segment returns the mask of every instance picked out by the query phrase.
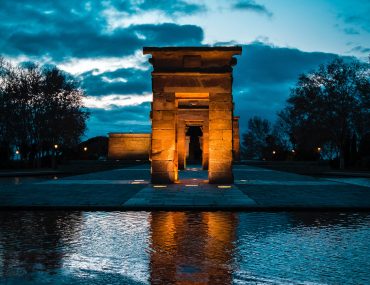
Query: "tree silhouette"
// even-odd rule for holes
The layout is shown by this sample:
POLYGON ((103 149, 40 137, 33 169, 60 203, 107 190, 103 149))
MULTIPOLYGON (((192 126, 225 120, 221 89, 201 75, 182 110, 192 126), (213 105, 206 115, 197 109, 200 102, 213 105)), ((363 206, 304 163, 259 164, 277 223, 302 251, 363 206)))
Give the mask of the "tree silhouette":
POLYGON ((248 132, 243 135, 243 144, 245 156, 248 158, 256 159, 262 159, 264 156, 264 150, 267 146, 267 138, 271 132, 271 125, 269 121, 255 116, 248 121, 248 132))
POLYGON ((1 59, 0 104, 0 140, 3 146, 12 146, 18 149, 23 159, 39 161, 42 157, 51 155, 55 150, 55 145, 58 145, 58 150, 76 145, 86 129, 86 120, 89 114, 84 108, 82 100, 85 94, 82 90, 78 88, 78 83, 74 78, 55 67, 42 67, 33 63, 27 63, 22 65, 14 66, 1 59))
POLYGON ((285 122, 292 141, 296 144, 299 149, 308 151, 319 150, 325 148, 334 150, 339 158, 340 162, 340 167, 344 169, 344 162, 346 142, 355 136, 360 140, 364 135, 370 131, 370 82, 369 78, 370 72, 368 64, 362 63, 355 61, 346 62, 339 58, 328 64, 320 66, 318 70, 308 74, 304 74, 300 76, 296 85, 291 91, 290 97, 287 101, 287 106, 279 115, 280 119, 285 122))
POLYGON ((290 146, 289 141, 285 138, 278 120, 273 126, 268 120, 255 116, 248 121, 248 132, 243 135, 243 154, 246 158, 251 159, 280 159, 284 158, 290 146))

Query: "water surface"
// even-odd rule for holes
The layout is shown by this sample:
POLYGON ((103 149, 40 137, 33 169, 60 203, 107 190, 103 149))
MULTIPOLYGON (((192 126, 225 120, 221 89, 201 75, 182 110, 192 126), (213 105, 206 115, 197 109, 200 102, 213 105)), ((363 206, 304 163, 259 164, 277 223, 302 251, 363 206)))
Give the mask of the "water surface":
POLYGON ((251 213, 203 212, 111 212, 23 211, 4 212, 0 213, 0 284, 370 284, 370 213, 251 213))

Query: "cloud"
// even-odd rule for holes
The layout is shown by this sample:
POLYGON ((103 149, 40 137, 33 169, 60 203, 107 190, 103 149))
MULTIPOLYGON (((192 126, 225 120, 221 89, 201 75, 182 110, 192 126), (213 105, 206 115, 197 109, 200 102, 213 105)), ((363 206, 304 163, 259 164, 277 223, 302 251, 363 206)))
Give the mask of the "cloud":
POLYGON ((207 11, 207 7, 205 5, 197 3, 191 3, 181 0, 174 0, 170 1, 162 0, 143 0, 139 1, 133 0, 135 1, 127 1, 115 2, 108 8, 103 11, 103 14, 107 16, 107 21, 111 30, 120 27, 127 27, 131 25, 154 23, 159 23, 172 22, 178 20, 179 17, 184 16, 192 15, 207 11))
MULTIPOLYGON (((71 1, 17 0, 19 1, 0 1, 0 49, 3 55, 21 60, 36 59, 38 61, 55 63, 63 69, 78 76, 88 96, 84 101, 91 111, 88 136, 118 131, 150 131, 150 116, 151 68, 145 56, 141 52, 143 46, 178 46, 201 45, 204 37, 202 28, 194 25, 182 25, 174 23, 179 17, 206 11, 205 7, 195 1, 190 2, 183 0, 166 1, 148 0, 107 1, 93 0, 71 1), (151 17, 159 15, 154 22, 151 17)), ((312 70, 320 64, 332 59, 337 55, 318 52, 308 53, 296 49, 276 47, 265 43, 256 42, 243 46, 243 55, 238 57, 238 63, 234 71, 234 87, 235 115, 241 115, 241 129, 243 130, 249 117, 260 115, 274 120, 276 112, 283 107, 286 99, 289 95, 289 88, 294 85, 300 73, 312 70)), ((274 14, 265 6, 255 1, 236 1, 232 8, 244 11, 249 11, 270 17, 274 14)), ((348 32, 352 32, 350 28, 362 31, 360 27, 368 25, 368 18, 349 16, 343 19, 348 26, 348 32)), ((367 52, 367 47, 357 46, 358 51, 367 52)), ((236 41, 221 44, 235 44, 236 41)))
POLYGON ((108 11, 114 9, 130 16, 151 11, 179 17, 179 14, 196 13, 204 10, 200 4, 192 4, 182 0, 166 1, 154 1, 150 0, 134 1, 76 1, 68 0, 62 1, 20 0, 15 2, 7 1, 0 1, 0 47, 3 55, 14 57, 25 55, 32 59, 53 61, 58 64, 67 60, 131 56, 144 45, 199 45, 203 39, 203 31, 200 27, 193 25, 180 25, 168 22, 158 23, 139 23, 132 22, 128 27, 117 27, 112 29, 108 11))
POLYGON ((269 17, 273 17, 273 13, 264 6, 264 5, 256 3, 254 0, 241 0, 234 4, 233 7, 234 9, 251 11, 256 13, 263 14, 269 17))
POLYGON ((128 56, 134 54, 136 50, 140 49, 146 45, 153 45, 162 46, 169 45, 173 46, 186 45, 199 45, 203 38, 203 31, 200 27, 192 25, 180 25, 168 23, 158 25, 154 24, 135 25, 127 28, 117 29, 113 32, 109 34, 103 33, 92 29, 88 30, 82 30, 78 28, 56 32, 51 31, 37 32, 39 33, 22 31, 16 32, 6 39, 8 43, 3 51, 4 53, 13 55, 24 54, 32 56, 47 56, 52 58, 56 61, 61 61, 69 58, 110 57, 128 56))
POLYGON ((283 108, 290 93, 290 89, 295 85, 299 75, 317 69, 320 64, 327 63, 339 55, 320 52, 304 52, 297 49, 274 46, 258 42, 255 42, 248 45, 243 45, 243 55, 237 57, 238 62, 234 69, 233 91, 235 106, 235 115, 240 115, 240 127, 242 132, 246 130, 248 119, 255 115, 263 117, 273 121, 276 119, 276 113, 283 108))
POLYGON ((290 82, 292 79, 296 79, 299 74, 316 68, 319 64, 332 59, 337 55, 321 52, 304 52, 298 49, 282 47, 278 47, 258 42, 255 42, 251 44, 243 46, 243 55, 238 58, 238 63, 235 69, 235 73, 239 80, 234 83, 234 87, 240 87, 258 83, 264 85, 269 84, 290 82))
POLYGON ((14 59, 18 62, 34 60, 42 64, 52 63, 73 74, 79 78, 88 96, 85 100, 85 105, 90 108, 91 116, 88 122, 88 136, 103 134, 112 131, 150 131, 149 117, 151 94, 150 66, 147 56, 142 55, 142 46, 180 46, 201 45, 203 38, 203 30, 199 26, 170 23, 181 16, 207 11, 203 5, 182 0, 166 1, 143 0, 139 1, 102 1, 98 0, 80 1, 66 0, 62 1, 21 0, 13 2, 0 0, 0 51, 5 57, 14 59), (149 13, 161 14, 166 21, 157 23, 135 20, 149 13), (112 26, 113 16, 111 11, 115 11, 117 15, 132 19, 128 26, 112 26))
POLYGON ((88 129, 86 136, 87 138, 99 135, 105 135, 110 132, 150 132, 151 128, 149 116, 150 110, 150 102, 146 102, 139 105, 120 107, 116 107, 110 110, 106 110, 101 108, 94 109, 90 109, 91 114, 90 118, 87 123, 88 129))
MULTIPOLYGON (((259 42, 243 45, 243 55, 237 56, 238 62, 234 69, 233 91, 235 106, 235 115, 240 115, 240 123, 241 131, 244 132, 249 118, 256 115, 275 120, 277 111, 283 108, 290 92, 290 88, 294 86, 300 74, 314 70, 321 64, 326 63, 334 59, 338 55, 320 52, 304 52, 297 49, 278 47, 259 42)), ((93 70, 80 75, 89 96, 91 111, 93 119, 89 121, 90 129, 89 134, 97 134, 99 129, 103 134, 108 132, 131 131, 150 131, 150 123, 149 116, 151 95, 151 69, 141 70, 133 68, 122 68, 117 70, 95 74, 93 70)))
POLYGON ((370 11, 370 6, 366 9, 365 7, 363 12, 362 13, 352 14, 339 14, 338 17, 340 19, 346 24, 350 26, 348 29, 351 30, 356 30, 361 29, 367 32, 370 32, 370 19, 368 15, 369 15, 370 11))
POLYGON ((359 45, 354 47, 348 52, 358 52, 366 54, 370 53, 370 48, 364 47, 359 45))
POLYGON ((345 34, 352 35, 357 35, 361 33, 356 29, 352 28, 351 28, 344 28, 343 30, 345 34))
POLYGON ((144 0, 140 1, 132 0, 128 0, 126 1, 118 1, 112 2, 112 6, 117 10, 129 14, 138 14, 144 11, 161 11, 167 15, 171 16, 175 16, 192 14, 207 11, 206 6, 198 3, 191 3, 187 1, 181 0, 170 0, 172 1, 164 0, 144 0))
MULTIPOLYGON (((142 50, 137 50, 134 55, 127 56, 123 57, 111 57, 107 56, 96 58, 70 58, 65 61, 61 62, 58 66, 62 69, 70 73, 75 74, 79 74, 90 71, 95 75, 110 71, 114 71, 121 68, 132 68, 142 70, 148 70, 147 57, 142 55, 142 50)), ((21 60, 25 62, 25 59, 21 60)))
POLYGON ((136 94, 142 94, 151 92, 151 77, 149 67, 149 65, 147 70, 140 70, 133 68, 123 68, 112 71, 96 74, 94 70, 84 73, 80 75, 80 79, 82 83, 83 88, 89 96, 97 96, 117 94, 125 95, 136 94))
POLYGON ((152 93, 142 94, 123 95, 117 94, 97 97, 89 96, 85 97, 83 101, 86 108, 94 109, 98 109, 111 110, 118 107, 134 106, 146 102, 152 102, 152 93))

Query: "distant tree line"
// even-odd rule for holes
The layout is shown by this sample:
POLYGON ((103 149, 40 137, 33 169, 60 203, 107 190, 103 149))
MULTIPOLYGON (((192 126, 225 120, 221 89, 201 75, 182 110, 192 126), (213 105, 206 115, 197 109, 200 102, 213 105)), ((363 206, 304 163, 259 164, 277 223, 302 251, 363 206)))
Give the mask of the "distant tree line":
POLYGON ((54 66, 40 66, 31 62, 19 65, 14 65, 0 57, 0 161, 4 163, 17 155, 22 161, 28 161, 31 165, 38 166, 43 158, 52 156, 79 143, 80 138, 86 130, 86 120, 89 115, 83 104, 82 100, 85 94, 79 87, 78 83, 73 77, 54 66))
POLYGON ((369 64, 353 61, 347 62, 339 58, 326 65, 322 65, 316 71, 301 75, 296 84, 292 89, 285 108, 278 113, 278 118, 274 125, 268 121, 258 117, 250 119, 248 125, 248 132, 243 135, 244 154, 246 158, 259 159, 286 159, 309 160, 321 158, 337 161, 340 168, 350 165, 358 164, 360 160, 370 155, 370 71, 369 64))

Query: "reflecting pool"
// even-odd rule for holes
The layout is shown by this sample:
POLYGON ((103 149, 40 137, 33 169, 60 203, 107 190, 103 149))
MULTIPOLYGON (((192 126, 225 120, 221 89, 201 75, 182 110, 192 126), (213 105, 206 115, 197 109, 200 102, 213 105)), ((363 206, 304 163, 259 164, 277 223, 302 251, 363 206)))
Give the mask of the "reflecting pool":
POLYGON ((2 211, 0 215, 0 284, 370 284, 370 213, 308 213, 304 212, 268 213, 190 212, 81 212, 56 211, 2 211))

